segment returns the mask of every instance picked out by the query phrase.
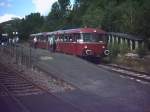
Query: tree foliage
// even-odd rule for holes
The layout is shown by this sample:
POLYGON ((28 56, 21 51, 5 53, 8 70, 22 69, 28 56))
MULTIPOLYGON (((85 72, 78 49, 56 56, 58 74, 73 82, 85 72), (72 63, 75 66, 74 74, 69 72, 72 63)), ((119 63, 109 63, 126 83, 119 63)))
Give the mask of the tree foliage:
POLYGON ((21 37, 21 38, 26 40, 27 38, 28 40, 29 34, 39 32, 41 32, 41 28, 44 23, 44 17, 39 14, 41 13, 31 13, 31 14, 26 16, 26 17, 21 20, 18 30, 21 37))
POLYGON ((11 27, 6 25, 2 29, 8 32, 8 31, 11 32, 13 30, 19 31, 22 37, 25 38, 31 33, 57 30, 59 29, 63 29, 77 27, 82 27, 86 26, 91 27, 97 27, 105 29, 106 31, 121 32, 138 34, 142 35, 146 37, 145 40, 148 40, 150 37, 150 6, 150 1, 148 0, 74 0, 74 3, 71 7, 70 0, 59 0, 53 4, 51 10, 48 14, 48 15, 44 17, 42 16, 38 13, 32 13, 28 15, 23 19, 19 20, 14 20, 14 21, 10 23, 13 24, 11 27))

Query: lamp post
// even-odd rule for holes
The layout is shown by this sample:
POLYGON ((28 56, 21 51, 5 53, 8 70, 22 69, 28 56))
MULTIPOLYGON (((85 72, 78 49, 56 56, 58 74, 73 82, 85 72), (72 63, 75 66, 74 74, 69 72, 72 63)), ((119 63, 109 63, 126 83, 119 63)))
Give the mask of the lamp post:
POLYGON ((18 58, 17 45, 15 44, 17 44, 19 40, 18 36, 18 32, 13 32, 13 40, 12 41, 15 52, 14 51, 15 55, 14 54, 16 62, 17 64, 18 62, 18 58))
POLYGON ((12 39, 13 44, 18 43, 19 39, 18 36, 18 32, 13 32, 13 41, 12 39))
POLYGON ((19 32, 16 32, 16 42, 17 44, 19 40, 18 33, 19 32))

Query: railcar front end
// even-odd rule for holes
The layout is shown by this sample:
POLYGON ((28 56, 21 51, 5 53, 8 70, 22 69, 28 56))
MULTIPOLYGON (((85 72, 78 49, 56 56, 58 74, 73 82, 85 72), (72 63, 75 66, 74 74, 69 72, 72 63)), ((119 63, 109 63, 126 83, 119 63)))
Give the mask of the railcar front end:
POLYGON ((77 42, 77 53, 79 56, 88 57, 86 56, 91 57, 101 57, 109 55, 109 50, 107 48, 106 36, 105 34, 95 33, 81 33, 81 37, 77 42))

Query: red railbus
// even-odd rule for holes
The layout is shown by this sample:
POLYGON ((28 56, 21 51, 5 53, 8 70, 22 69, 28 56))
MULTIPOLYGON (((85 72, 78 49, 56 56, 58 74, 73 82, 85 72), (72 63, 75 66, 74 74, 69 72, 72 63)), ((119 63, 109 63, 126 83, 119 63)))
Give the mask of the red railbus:
POLYGON ((73 55, 81 56, 85 57, 86 56, 101 57, 109 54, 109 51, 107 49, 107 38, 106 33, 104 30, 92 28, 78 28, 76 29, 60 30, 52 32, 48 32, 33 34, 30 35, 32 41, 35 38, 37 38, 37 42, 36 47, 41 48, 50 49, 54 49, 58 52, 61 52, 73 55))

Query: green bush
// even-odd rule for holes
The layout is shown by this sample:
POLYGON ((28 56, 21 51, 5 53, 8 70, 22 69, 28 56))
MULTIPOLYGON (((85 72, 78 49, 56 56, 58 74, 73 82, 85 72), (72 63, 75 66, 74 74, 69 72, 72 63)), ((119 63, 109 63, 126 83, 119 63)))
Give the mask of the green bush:
POLYGON ((121 55, 123 55, 129 52, 129 48, 127 43, 123 42, 125 43, 120 44, 119 47, 120 51, 119 49, 121 55))
POLYGON ((110 49, 110 53, 109 57, 110 61, 112 61, 118 56, 119 52, 119 45, 116 43, 112 44, 111 42, 108 46, 109 51, 110 49))
POLYGON ((145 54, 146 56, 146 48, 144 46, 140 45, 138 49, 136 49, 136 52, 139 56, 140 57, 142 58, 145 54))
POLYGON ((108 45, 108 50, 109 48, 110 52, 109 58, 111 62, 112 61, 118 57, 118 53, 119 54, 123 55, 129 52, 129 48, 127 43, 118 44, 117 42, 113 43, 115 44, 111 43, 108 45))

